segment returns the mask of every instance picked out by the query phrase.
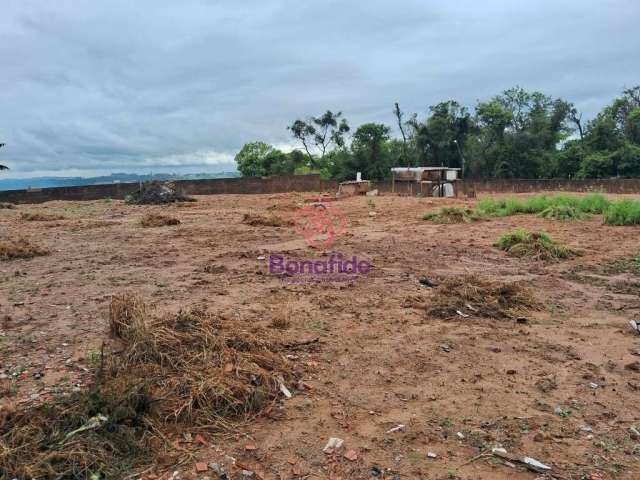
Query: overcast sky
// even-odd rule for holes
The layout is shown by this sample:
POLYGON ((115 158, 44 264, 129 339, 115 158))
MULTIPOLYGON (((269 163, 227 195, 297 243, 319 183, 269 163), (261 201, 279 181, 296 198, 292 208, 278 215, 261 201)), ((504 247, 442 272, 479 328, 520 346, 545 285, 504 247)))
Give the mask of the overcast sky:
POLYGON ((393 124, 392 107, 397 100, 403 110, 424 115, 429 105, 453 98, 470 107, 516 84, 575 102, 589 119, 624 88, 640 84, 640 32, 640 0, 437 1, 415 0, 304 1, 274 0, 249 1, 79 0, 2 0, 0 19, 0 141, 8 144, 0 152, 0 161, 13 169, 2 176, 91 175, 118 172, 201 172, 233 169, 233 156, 244 143, 258 139, 284 147, 293 144, 285 127, 293 118, 340 109, 354 127, 369 120, 393 124))

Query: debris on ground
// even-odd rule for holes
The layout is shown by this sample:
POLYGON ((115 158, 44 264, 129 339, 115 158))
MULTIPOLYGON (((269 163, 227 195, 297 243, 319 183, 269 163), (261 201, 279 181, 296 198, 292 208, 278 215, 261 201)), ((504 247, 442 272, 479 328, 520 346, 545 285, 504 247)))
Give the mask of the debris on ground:
POLYGON ((630 320, 630 325, 636 332, 636 333, 640 334, 640 324, 638 321, 634 320, 630 320))
POLYGON ((193 202, 195 199, 184 194, 182 192, 174 182, 166 182, 152 181, 141 184, 140 189, 136 192, 129 195, 125 198, 125 203, 129 204, 144 205, 150 205, 165 204, 179 202, 193 202))
POLYGON ((253 226, 269 226, 273 227, 288 226, 293 226, 294 222, 289 219, 285 219, 276 215, 270 215, 268 216, 250 213, 248 213, 243 216, 242 222, 248 225, 253 226))
POLYGON ((48 255, 50 252, 44 248, 34 244, 29 240, 25 238, 15 238, 17 239, 0 240, 0 260, 23 259, 32 258, 38 256, 48 255))
POLYGON ((482 317, 504 319, 510 319, 518 317, 523 311, 538 309, 539 305, 530 291, 519 283, 506 283, 487 280, 475 275, 458 275, 445 278, 433 291, 434 295, 426 307, 427 315, 443 318, 467 317, 472 315, 482 317))
POLYGON ((495 246, 513 256, 520 257, 527 257, 539 260, 555 260, 568 258, 579 255, 578 252, 557 242, 544 233, 540 232, 530 232, 524 229, 520 229, 502 235, 495 246))
POLYGON ((340 449, 342 446, 344 442, 344 440, 336 437, 331 437, 323 449, 323 452, 329 454, 340 449))
POLYGON ((387 434, 396 432, 404 430, 406 426, 404 424, 400 424, 390 429, 386 432, 387 434))
POLYGON ((473 210, 468 208, 452 207, 442 207, 438 212, 428 213, 423 216, 423 219, 436 223, 443 224, 472 223, 486 219, 484 217, 473 210))
POLYGON ((173 217, 154 213, 149 213, 142 218, 140 222, 143 227, 156 227, 178 225, 181 223, 178 219, 173 217))
POLYGON ((429 288, 433 288, 437 286, 438 284, 430 279, 426 277, 423 277, 419 278, 419 283, 424 286, 429 288))

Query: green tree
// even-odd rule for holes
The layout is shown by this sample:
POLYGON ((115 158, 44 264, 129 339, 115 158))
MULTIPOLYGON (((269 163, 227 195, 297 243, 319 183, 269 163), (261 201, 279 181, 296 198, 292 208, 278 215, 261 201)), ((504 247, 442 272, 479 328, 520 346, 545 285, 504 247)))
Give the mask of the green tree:
POLYGON ((288 175, 293 174, 297 165, 296 164, 300 159, 300 152, 287 154, 264 142, 257 141, 245 144, 235 157, 239 172, 244 176, 288 175))
POLYGON ((360 126, 354 134, 351 146, 352 156, 352 173, 361 171, 365 179, 374 180, 382 180, 389 177, 390 173, 389 138, 390 128, 386 125, 374 123, 367 123, 360 126))
POLYGON ((301 143, 308 156, 310 166, 322 166, 326 154, 334 148, 342 148, 345 143, 344 137, 349 132, 350 128, 346 119, 342 118, 342 112, 334 113, 328 109, 323 115, 305 120, 296 119, 287 129, 292 133, 293 137, 301 143), (317 160, 312 153, 313 148, 319 152, 319 157, 317 160))
POLYGON ((472 119, 467 109, 454 100, 439 103, 429 108, 430 113, 424 122, 419 122, 416 115, 406 123, 412 129, 412 139, 417 158, 417 164, 424 166, 439 166, 460 167, 462 159, 460 153, 465 147, 468 135, 472 127, 472 119))

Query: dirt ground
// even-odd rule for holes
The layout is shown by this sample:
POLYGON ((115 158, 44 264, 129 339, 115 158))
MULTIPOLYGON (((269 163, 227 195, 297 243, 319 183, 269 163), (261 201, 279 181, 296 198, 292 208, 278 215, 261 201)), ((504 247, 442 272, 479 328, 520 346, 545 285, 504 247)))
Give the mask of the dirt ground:
POLYGON ((291 220, 311 194, 275 194, 199 196, 197 202, 163 207, 129 206, 119 201, 55 202, 0 211, 0 238, 24 236, 51 251, 50 256, 0 262, 0 366, 2 403, 24 407, 59 393, 85 388, 107 332, 108 303, 112 294, 126 290, 140 294, 159 313, 201 303, 242 324, 275 328, 286 342, 304 343, 290 349, 287 357, 305 381, 285 397, 266 414, 218 436, 202 430, 175 433, 175 447, 194 453, 188 463, 160 467, 145 473, 167 478, 219 478, 213 470, 196 474, 195 462, 217 463, 235 478, 268 478, 368 479, 372 478, 489 480, 551 478, 483 453, 500 446, 516 458, 531 457, 552 467, 556 479, 639 479, 640 441, 628 428, 640 428, 640 372, 627 367, 640 359, 640 338, 627 323, 640 317, 640 275, 610 268, 617 260, 639 254, 638 227, 604 227, 598 215, 587 221, 561 222, 522 215, 469 224, 438 225, 422 220, 423 215, 444 205, 474 205, 474 200, 434 199, 392 196, 348 198, 331 204, 347 221, 330 249, 371 263, 371 271, 350 282, 297 283, 268 271, 269 254, 299 259, 327 259, 326 253, 310 248, 294 227, 252 225, 242 222, 244 214, 275 215, 291 220), (525 281, 543 307, 528 313, 525 321, 478 318, 470 311, 449 321, 429 317, 419 303, 428 303, 433 290, 418 281, 465 273, 505 282, 525 281), (584 254, 558 263, 512 258, 492 245, 503 232, 520 227, 542 231, 584 254), (149 212, 178 217, 180 225, 143 229, 139 220, 149 212), (21 212, 38 212, 64 215, 61 221, 25 221, 21 212), (329 455, 322 450, 331 436, 345 440, 342 449, 329 455), (188 437, 201 433, 207 445, 198 445, 188 437))

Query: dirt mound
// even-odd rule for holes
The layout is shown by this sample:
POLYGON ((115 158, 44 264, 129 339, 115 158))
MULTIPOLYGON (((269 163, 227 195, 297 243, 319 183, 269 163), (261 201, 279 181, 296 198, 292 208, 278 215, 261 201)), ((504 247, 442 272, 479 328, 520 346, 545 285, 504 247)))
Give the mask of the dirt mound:
POLYGON ((178 225, 182 222, 176 218, 159 214, 149 213, 142 218, 140 222, 142 226, 147 227, 158 227, 165 226, 178 225))
POLYGON ((293 220, 283 218, 275 215, 271 215, 267 216, 263 215, 249 213, 243 215, 243 223, 253 226, 270 226, 274 227, 287 226, 293 226, 294 224, 293 220))
POLYGON ((269 341, 266 333, 244 331, 199 307, 190 308, 171 315, 151 316, 143 302, 134 295, 125 294, 112 297, 109 314, 110 333, 120 344, 121 350, 117 355, 101 356, 91 391, 57 399, 40 407, 10 413, 0 425, 0 471, 22 478, 88 478, 90 473, 102 478, 120 478, 123 473, 152 462, 163 447, 172 448, 166 437, 172 423, 218 429, 228 428, 230 420, 239 420, 258 413, 274 403, 285 383, 293 378, 291 366, 279 352, 281 346, 269 341))
POLYGON ((153 181, 153 182, 143 183, 139 191, 129 195, 125 199, 125 203, 132 204, 164 204, 178 202, 196 201, 194 199, 183 194, 175 184, 171 182, 164 182, 153 181))
POLYGON ((66 218, 62 215, 56 214, 52 214, 37 212, 22 212, 21 215, 21 219, 27 221, 51 221, 62 220, 66 218))
POLYGON ((511 255, 518 257, 528 257, 540 260, 555 260, 569 258, 573 256, 579 255, 579 252, 560 244, 542 232, 531 232, 521 229, 502 235, 495 246, 507 252, 511 255))
POLYGON ((434 290, 434 295, 430 303, 426 305, 426 311, 428 315, 442 318, 460 318, 465 316, 471 316, 504 319, 513 318, 522 315, 525 311, 539 308, 539 304, 528 290, 519 283, 506 283, 486 280, 474 275, 459 275, 445 278, 434 290))
POLYGON ((468 223, 479 221, 485 219, 472 209, 455 207, 443 207, 437 212, 429 213, 424 215, 423 219, 436 223, 445 224, 468 223))
POLYGON ((0 260, 23 259, 50 254, 49 251, 39 246, 33 244, 28 240, 24 238, 17 238, 19 239, 0 240, 0 260))

